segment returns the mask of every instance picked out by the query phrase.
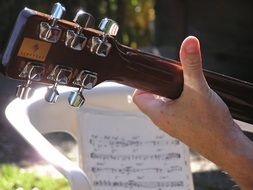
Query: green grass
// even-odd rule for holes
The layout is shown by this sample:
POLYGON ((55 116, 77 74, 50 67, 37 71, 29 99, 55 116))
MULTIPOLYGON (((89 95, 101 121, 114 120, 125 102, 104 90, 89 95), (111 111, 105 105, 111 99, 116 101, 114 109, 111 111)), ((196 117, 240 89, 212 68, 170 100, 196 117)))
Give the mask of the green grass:
POLYGON ((30 172, 26 172, 18 167, 14 165, 8 164, 3 164, 5 165, 0 165, 0 189, 3 190, 14 190, 19 189, 26 190, 30 190, 34 189, 39 190, 70 190, 70 188, 66 179, 62 178, 53 178, 45 176, 40 176, 35 173, 30 172))

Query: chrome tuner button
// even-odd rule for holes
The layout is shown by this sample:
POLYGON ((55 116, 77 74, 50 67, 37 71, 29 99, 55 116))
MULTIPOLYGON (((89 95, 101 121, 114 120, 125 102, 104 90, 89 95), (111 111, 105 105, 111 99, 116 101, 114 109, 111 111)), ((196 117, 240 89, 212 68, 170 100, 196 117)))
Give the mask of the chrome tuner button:
POLYGON ((86 70, 82 70, 84 71, 81 71, 74 81, 73 84, 80 87, 78 91, 72 91, 69 96, 68 99, 69 103, 71 106, 79 108, 80 107, 84 104, 85 100, 85 99, 82 93, 84 89, 88 89, 87 90, 91 89, 96 85, 97 79, 97 74, 86 70))
POLYGON ((48 42, 52 43, 56 43, 60 39, 62 31, 59 27, 59 26, 56 25, 58 20, 61 19, 65 11, 65 7, 63 6, 58 2, 59 3, 55 3, 52 9, 51 14, 51 23, 45 22, 41 22, 40 25, 40 31, 39 38, 48 42))
MULTIPOLYGON (((66 10, 64 6, 63 6, 58 2, 56 3, 55 3, 53 7, 51 12, 51 16, 54 21, 56 21, 62 18, 62 17, 66 10)), ((54 23, 51 24, 54 25, 54 23)))
POLYGON ((82 29, 85 28, 93 27, 94 23, 94 17, 90 14, 82 10, 79 10, 73 20, 78 26, 77 30, 76 32, 72 30, 68 30, 66 36, 65 44, 66 46, 75 50, 82 51, 85 46, 87 42, 87 37, 84 36, 84 34, 82 34, 82 29))
POLYGON ((99 29, 104 32, 102 37, 93 37, 92 39, 91 48, 91 52, 96 54, 99 56, 103 57, 107 57, 110 51, 112 45, 108 41, 108 36, 112 36, 113 37, 117 35, 119 27, 117 23, 113 20, 111 19, 106 18, 102 19, 99 25, 99 29))
POLYGON ((112 36, 116 36, 118 32, 119 28, 118 24, 113 20, 111 19, 106 18, 102 19, 98 27, 100 30, 104 32, 105 36, 109 35, 112 36))
POLYGON ((20 78, 25 79, 27 80, 25 84, 22 84, 17 87, 16 96, 21 99, 25 100, 30 98, 33 92, 33 90, 31 87, 31 83, 34 81, 39 81, 41 80, 44 73, 44 68, 41 64, 33 62, 28 62, 26 66, 24 68, 19 75, 20 78))
POLYGON ((68 84, 69 80, 71 77, 72 73, 72 69, 70 68, 58 65, 53 69, 53 71, 48 75, 47 79, 53 81, 54 85, 53 86, 48 88, 47 91, 47 93, 45 95, 45 100, 50 103, 55 103, 57 100, 59 96, 59 91, 58 93, 57 86, 60 85, 64 85, 68 84))
POLYGON ((56 103, 57 100, 59 96, 59 91, 58 93, 57 87, 58 83, 55 83, 52 87, 48 87, 47 92, 45 95, 45 100, 50 103, 56 103))
POLYGON ((19 85, 17 86, 16 97, 17 97, 23 100, 29 99, 32 95, 33 94, 33 90, 30 86, 30 82, 29 82, 26 84, 19 85))
POLYGON ((74 19, 72 20, 76 23, 82 28, 90 28, 94 27, 95 20, 93 16, 89 13, 86 12, 82 10, 79 10, 76 15, 74 19))
POLYGON ((73 107, 79 108, 84 104, 85 100, 85 99, 81 91, 72 91, 69 96, 68 99, 69 105, 71 105, 73 107))

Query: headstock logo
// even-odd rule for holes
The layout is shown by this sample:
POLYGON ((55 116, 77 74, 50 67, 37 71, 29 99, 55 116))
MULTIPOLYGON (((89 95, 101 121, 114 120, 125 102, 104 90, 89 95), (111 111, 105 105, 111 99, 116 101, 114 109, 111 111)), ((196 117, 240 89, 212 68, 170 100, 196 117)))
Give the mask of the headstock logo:
POLYGON ((24 38, 24 39, 19 50, 18 55, 18 56, 39 61, 45 61, 46 58, 51 47, 51 44, 47 42, 36 40, 29 38, 24 38))
POLYGON ((33 47, 34 51, 35 52, 40 49, 38 42, 37 45, 36 43, 33 47))

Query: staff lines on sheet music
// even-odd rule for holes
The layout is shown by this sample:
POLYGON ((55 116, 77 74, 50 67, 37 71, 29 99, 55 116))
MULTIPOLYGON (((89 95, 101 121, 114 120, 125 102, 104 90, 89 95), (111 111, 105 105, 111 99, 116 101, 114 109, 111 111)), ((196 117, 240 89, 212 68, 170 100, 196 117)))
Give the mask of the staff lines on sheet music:
POLYGON ((114 187, 118 187, 131 188, 135 187, 142 188, 140 187, 149 188, 155 188, 160 187, 158 188, 165 187, 182 187, 184 186, 184 182, 182 181, 138 181, 130 180, 125 182, 123 181, 119 181, 101 180, 95 180, 93 183, 94 186, 114 187))
POLYGON ((149 160, 167 160, 176 159, 180 159, 181 156, 180 153, 173 152, 164 154, 142 154, 136 155, 122 154, 114 155, 110 154, 96 153, 93 152, 89 154, 92 159, 110 160, 142 160, 140 161, 149 160))
POLYGON ((184 180, 185 179, 184 172, 185 171, 184 166, 180 164, 184 159, 183 153, 181 147, 182 145, 178 139, 170 138, 165 134, 159 135, 160 134, 139 135, 140 133, 136 135, 127 134, 121 135, 104 133, 100 131, 100 132, 90 134, 86 141, 90 147, 88 156, 92 163, 88 168, 89 171, 94 178, 92 179, 93 188, 99 190, 108 189, 123 190, 152 189, 156 190, 175 189, 182 189, 188 185, 184 180), (179 176, 176 179, 173 175, 179 176))
POLYGON ((135 168, 131 167, 117 168, 93 167, 91 169, 93 173, 107 172, 116 173, 127 174, 143 172, 147 172, 147 171, 159 173, 170 173, 180 171, 182 171, 182 167, 178 166, 172 166, 169 168, 151 168, 135 168))
POLYGON ((132 146, 136 147, 141 146, 151 146, 149 145, 158 146, 156 145, 162 146, 171 144, 174 145, 179 145, 180 142, 176 139, 170 140, 147 140, 149 141, 134 140, 120 139, 116 140, 107 138, 108 139, 104 138, 99 137, 101 138, 90 138, 90 144, 92 144, 94 146, 105 146, 110 145, 108 146, 124 147, 128 147, 132 146))

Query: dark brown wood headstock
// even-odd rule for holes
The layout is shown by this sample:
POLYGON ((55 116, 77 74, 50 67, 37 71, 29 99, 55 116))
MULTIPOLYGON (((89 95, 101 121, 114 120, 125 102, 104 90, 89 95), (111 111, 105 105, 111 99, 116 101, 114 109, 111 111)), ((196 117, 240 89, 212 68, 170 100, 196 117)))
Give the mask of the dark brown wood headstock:
MULTIPOLYGON (((5 68, 5 74, 9 77, 14 79, 26 81, 26 84, 19 88, 18 93, 22 98, 24 91, 30 91, 30 83, 41 83, 53 86, 46 99, 50 102, 54 102, 57 95, 55 90, 58 84, 81 88, 76 94, 72 94, 74 99, 70 100, 70 104, 74 106, 79 106, 83 101, 75 102, 75 99, 82 99, 81 89, 90 89, 101 82, 109 80, 114 81, 151 92, 168 98, 175 99, 179 97, 183 89, 183 72, 180 63, 176 61, 146 53, 127 47, 118 43, 111 34, 106 36, 104 32, 90 28, 81 28, 78 24, 64 20, 53 20, 52 16, 33 10, 25 8, 19 15, 3 58, 3 64, 5 68), (85 38, 84 43, 77 45, 67 41, 74 38, 68 38, 70 34, 77 34, 85 38), (47 33, 51 37, 48 41, 43 38, 45 34, 41 29, 42 25, 46 28, 51 25, 57 28, 51 34, 47 33), (103 42, 100 46, 95 43, 99 39, 103 42), (108 52, 104 49, 110 45, 108 52)), ((205 76, 209 84, 222 98, 227 104, 234 118, 251 123, 253 123, 253 85, 233 78, 208 71, 204 71, 205 76)))

